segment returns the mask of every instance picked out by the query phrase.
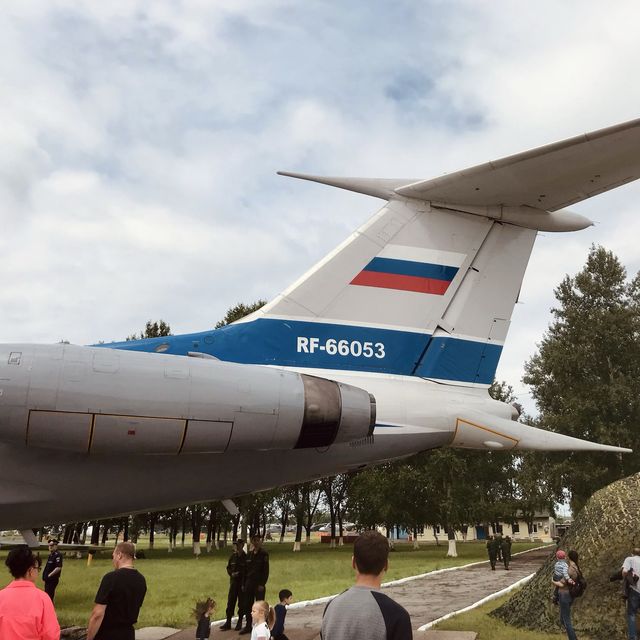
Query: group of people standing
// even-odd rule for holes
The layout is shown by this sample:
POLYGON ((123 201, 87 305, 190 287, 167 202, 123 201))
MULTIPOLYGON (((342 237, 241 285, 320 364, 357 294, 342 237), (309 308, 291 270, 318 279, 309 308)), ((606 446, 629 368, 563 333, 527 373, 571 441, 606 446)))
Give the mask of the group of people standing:
MULTIPOLYGON (((359 535, 354 544, 352 563, 356 578, 355 585, 330 601, 323 614, 321 636, 322 640, 353 640, 360 637, 369 640, 412 640, 412 631, 410 618, 407 611, 381 591, 382 579, 388 568, 389 545, 387 538, 376 531, 366 531, 359 535)), ((253 600, 258 597, 264 598, 268 576, 268 556, 262 547, 262 538, 256 537, 251 539, 252 547, 248 553, 244 553, 244 541, 236 540, 234 551, 226 564, 230 580, 225 622, 219 629, 229 630, 236 605, 240 601, 238 619, 235 629, 242 633, 252 633, 251 640, 287 640, 284 630, 286 607, 292 602, 291 590, 283 589, 278 593, 279 603, 273 610, 264 600, 253 600), (246 627, 242 623, 246 616, 246 627)), ((207 621, 202 624, 202 635, 195 634, 198 639, 208 637, 207 621)))
MULTIPOLYGON (((60 629, 53 603, 55 592, 62 570, 62 558, 57 549, 57 539, 49 543, 50 552, 43 575, 45 591, 37 588, 36 581, 41 569, 40 559, 25 545, 11 550, 7 556, 5 563, 14 579, 9 585, 0 591, 0 639, 28 638, 32 640, 60 640, 60 629)), ((112 555, 113 570, 103 577, 95 597, 87 629, 87 640, 135 640, 134 626, 146 594, 146 580, 134 567, 135 547, 131 542, 120 542, 114 549, 112 555)))
POLYGON ((256 535, 251 538, 249 551, 244 551, 245 541, 238 538, 234 543, 234 549, 227 563, 226 570, 230 581, 227 601, 225 622, 220 626, 220 630, 225 631, 230 629, 235 610, 238 604, 238 618, 234 629, 242 634, 251 634, 252 640, 272 639, 277 640, 287 640, 284 630, 286 607, 292 602, 292 591, 283 588, 278 594, 279 602, 273 609, 266 601, 266 586, 269 576, 269 554, 263 547, 261 536, 256 535))
MULTIPOLYGON (((553 571, 552 580, 554 587, 553 602, 559 606, 560 614, 560 622, 566 633, 568 640, 577 640, 577 636, 572 624, 571 607, 576 597, 580 597, 586 588, 586 583, 579 565, 579 556, 576 550, 571 550, 566 553, 559 549, 556 553, 556 560, 553 571)), ((636 617, 640 608, 640 548, 634 548, 632 555, 626 557, 620 569, 612 576, 611 580, 623 579, 623 591, 622 596, 626 603, 626 612, 627 634, 628 640, 637 640, 637 622, 636 617)))
POLYGON ((251 538, 251 545, 248 553, 244 551, 245 541, 241 539, 235 540, 233 552, 229 558, 226 569, 230 580, 226 611, 226 621, 219 629, 224 630, 231 630, 231 624, 235 609, 238 603, 238 618, 235 629, 242 634, 252 633, 252 623, 251 610, 255 601, 265 601, 266 591, 266 586, 269 576, 269 553, 263 548, 261 536, 257 535, 251 538), (243 627, 243 621, 246 617, 246 622, 243 627))
POLYGON ((509 570, 509 566, 511 559, 511 551, 512 541, 509 535, 503 538, 501 534, 496 534, 495 536, 491 535, 489 537, 486 545, 490 563, 491 570, 495 570, 496 562, 500 561, 503 562, 505 570, 509 570))

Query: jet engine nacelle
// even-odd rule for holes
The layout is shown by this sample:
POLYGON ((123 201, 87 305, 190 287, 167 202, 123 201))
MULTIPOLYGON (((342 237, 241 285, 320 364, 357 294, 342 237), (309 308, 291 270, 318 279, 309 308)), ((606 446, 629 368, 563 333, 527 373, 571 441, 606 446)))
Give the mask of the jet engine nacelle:
POLYGON ((209 359, 170 356, 59 344, 55 345, 0 345, 0 441, 22 443, 30 447, 48 448, 92 455, 131 454, 187 454, 250 450, 273 450, 326 447, 334 443, 357 440, 372 435, 375 419, 375 400, 365 390, 325 379, 267 367, 235 364, 209 359))

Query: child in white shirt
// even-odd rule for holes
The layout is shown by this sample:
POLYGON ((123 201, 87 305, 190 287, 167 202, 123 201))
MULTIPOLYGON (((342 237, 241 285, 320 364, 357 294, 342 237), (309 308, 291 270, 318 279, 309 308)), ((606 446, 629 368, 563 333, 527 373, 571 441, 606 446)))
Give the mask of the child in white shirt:
POLYGON ((266 601, 263 600, 254 602, 251 611, 253 626, 251 636, 251 640, 269 640, 271 636, 270 630, 274 623, 275 619, 275 614, 274 609, 270 607, 266 601))

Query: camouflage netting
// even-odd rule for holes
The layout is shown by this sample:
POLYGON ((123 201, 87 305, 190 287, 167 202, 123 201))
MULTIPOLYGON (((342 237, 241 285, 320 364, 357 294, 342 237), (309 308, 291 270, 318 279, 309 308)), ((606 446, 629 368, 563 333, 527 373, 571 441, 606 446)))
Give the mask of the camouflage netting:
MULTIPOLYGON (((572 621, 579 637, 581 631, 595 639, 606 638, 612 640, 626 638, 625 606, 621 596, 621 582, 609 582, 609 576, 620 568, 625 557, 629 555, 634 546, 640 546, 640 473, 614 483, 594 494, 579 513, 570 529, 561 541, 560 548, 567 551, 574 548, 579 554, 580 566, 588 585, 584 595, 573 602, 572 609, 572 621)), ((559 610, 551 601, 552 590, 551 577, 555 559, 551 553, 549 558, 531 581, 492 614, 510 624, 520 627, 544 631, 559 631, 559 610)))

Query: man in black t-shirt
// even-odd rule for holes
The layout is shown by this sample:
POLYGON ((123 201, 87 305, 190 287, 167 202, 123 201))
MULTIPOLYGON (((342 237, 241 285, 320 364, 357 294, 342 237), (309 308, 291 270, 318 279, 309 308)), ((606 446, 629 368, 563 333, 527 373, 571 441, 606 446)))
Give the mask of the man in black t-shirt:
POLYGON ((42 577, 44 584, 44 590, 50 597, 53 603, 56 588, 58 584, 61 574, 63 561, 61 553, 58 550, 58 539, 49 539, 48 546, 50 552, 43 571, 42 577))
POLYGON ((95 604, 89 620, 87 632, 87 640, 135 640, 134 627, 146 593, 146 582, 143 576, 134 568, 135 546, 129 542, 121 542, 115 547, 112 557, 115 570, 105 575, 102 580, 95 598, 95 604))

